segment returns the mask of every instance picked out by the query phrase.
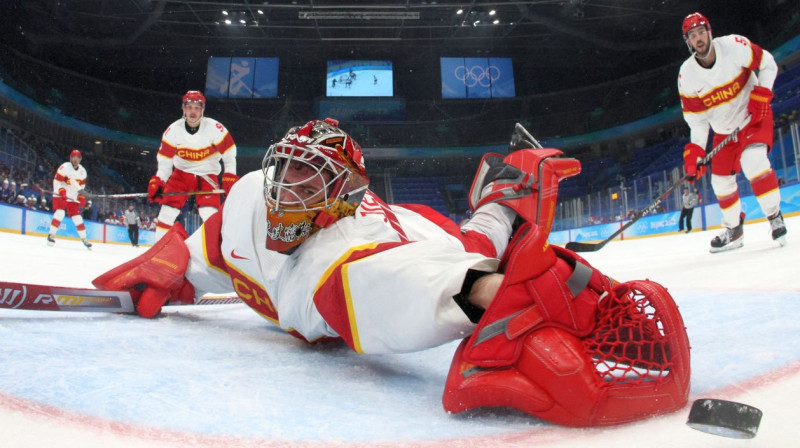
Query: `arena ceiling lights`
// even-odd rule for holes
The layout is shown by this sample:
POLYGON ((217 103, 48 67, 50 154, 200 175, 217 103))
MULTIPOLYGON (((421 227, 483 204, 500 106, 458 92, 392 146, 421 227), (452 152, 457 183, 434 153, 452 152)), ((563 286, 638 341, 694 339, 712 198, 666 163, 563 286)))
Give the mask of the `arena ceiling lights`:
POLYGON ((318 20, 419 20, 420 16, 419 12, 407 11, 301 11, 297 13, 299 19, 318 20))

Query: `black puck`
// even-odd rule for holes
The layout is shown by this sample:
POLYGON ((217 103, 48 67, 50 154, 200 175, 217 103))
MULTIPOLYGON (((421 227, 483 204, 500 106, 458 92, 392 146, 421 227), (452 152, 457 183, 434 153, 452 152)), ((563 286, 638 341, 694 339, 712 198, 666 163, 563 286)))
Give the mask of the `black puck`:
POLYGON ((761 410, 745 404, 717 399, 696 399, 692 406, 686 424, 696 430, 720 436, 742 439, 750 439, 755 437, 763 414, 761 410))

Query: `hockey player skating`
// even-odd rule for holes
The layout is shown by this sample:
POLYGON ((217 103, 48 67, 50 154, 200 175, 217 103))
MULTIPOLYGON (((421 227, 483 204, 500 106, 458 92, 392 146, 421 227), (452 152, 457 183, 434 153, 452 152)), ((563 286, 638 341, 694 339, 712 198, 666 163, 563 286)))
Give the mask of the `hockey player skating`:
POLYGON ((723 215, 722 224, 725 230, 711 241, 710 252, 717 252, 743 246, 743 220, 736 176, 741 170, 749 181, 761 208, 771 225, 771 237, 784 245, 787 232, 780 209, 780 193, 777 176, 767 157, 773 142, 772 86, 777 75, 777 66, 772 55, 743 36, 733 35, 713 38, 709 21, 701 13, 692 13, 684 19, 682 27, 684 39, 692 54, 681 66, 678 79, 678 84, 684 118, 690 129, 690 142, 686 146, 683 154, 686 172, 699 178, 706 172, 706 166, 697 167, 697 161, 704 157, 709 130, 714 130, 714 146, 739 127, 739 138, 726 145, 713 159, 711 165, 711 183, 723 215))
MULTIPOLYGON (((160 203, 155 239, 160 239, 173 225, 188 197, 180 195, 162 197, 162 193, 208 191, 216 190, 220 186, 218 176, 221 160, 223 167, 223 173, 221 179, 221 187, 227 193, 238 178, 236 171, 236 157, 237 149, 229 132, 220 122, 204 116, 206 100, 200 91, 188 91, 182 98, 183 117, 170 125, 163 134, 161 144, 157 154, 158 166, 156 174, 151 177, 148 186, 148 199, 152 202, 160 203)), ((218 210, 221 202, 219 194, 203 194, 195 197, 199 215, 204 222, 218 210)))
POLYGON ((442 400, 450 413, 483 406, 510 406, 559 424, 578 426, 618 424, 681 408, 687 402, 689 387, 689 347, 681 316, 666 289, 651 281, 618 283, 601 274, 574 252, 546 244, 556 204, 558 180, 580 173, 578 160, 558 157, 562 152, 551 149, 519 149, 506 156, 491 153, 483 159, 469 196, 473 217, 461 227, 425 205, 388 205, 370 191, 360 146, 330 118, 295 127, 267 150, 261 170, 247 174, 234 186, 222 209, 187 240, 179 224, 144 254, 94 279, 97 288, 132 291, 139 315, 153 318, 168 300, 190 303, 205 293, 235 291, 250 308, 289 333, 308 342, 338 338, 359 354, 396 353, 422 350, 462 338, 453 360, 442 400))
POLYGON ((47 240, 49 245, 55 244, 55 236, 65 215, 71 218, 85 247, 91 248, 92 244, 88 241, 84 223, 80 209, 86 205, 86 199, 80 192, 85 188, 87 180, 87 172, 81 164, 82 156, 79 150, 74 149, 70 152, 69 161, 59 166, 53 180, 53 215, 47 240))

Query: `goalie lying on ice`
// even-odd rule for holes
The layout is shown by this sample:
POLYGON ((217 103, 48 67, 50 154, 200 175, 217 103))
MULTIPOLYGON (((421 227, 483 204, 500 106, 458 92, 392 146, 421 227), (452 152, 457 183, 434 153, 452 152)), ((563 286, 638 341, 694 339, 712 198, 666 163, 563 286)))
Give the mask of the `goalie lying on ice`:
POLYGON ((388 205, 370 191, 360 148, 332 119, 313 121, 291 130, 267 150, 262 170, 250 173, 235 184, 223 208, 189 238, 177 226, 144 254, 94 279, 98 288, 132 290, 140 316, 153 318, 168 300, 192 303, 196 295, 234 291, 256 312, 298 338, 311 342, 338 337, 358 353, 396 353, 422 350, 463 338, 453 360, 443 396, 444 409, 453 413, 480 406, 511 406, 548 421, 573 426, 617 424, 679 409, 687 402, 689 385, 689 345, 681 317, 667 290, 651 281, 613 282, 572 251, 547 245, 560 180, 580 172, 580 163, 553 149, 533 149, 532 143, 504 157, 493 153, 484 157, 469 196, 473 217, 460 227, 425 205, 388 205))

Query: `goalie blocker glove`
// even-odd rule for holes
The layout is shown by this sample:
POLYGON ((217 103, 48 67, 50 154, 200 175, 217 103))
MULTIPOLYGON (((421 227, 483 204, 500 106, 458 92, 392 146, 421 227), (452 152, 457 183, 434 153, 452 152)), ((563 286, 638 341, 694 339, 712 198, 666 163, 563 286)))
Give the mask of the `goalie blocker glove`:
POLYGON ((189 250, 183 241, 188 237, 180 223, 176 223, 156 244, 143 254, 95 278, 92 282, 96 288, 124 291, 130 291, 138 314, 142 317, 149 318, 155 317, 169 300, 176 300, 186 304, 194 303, 195 288, 184 277, 189 261, 189 250))

